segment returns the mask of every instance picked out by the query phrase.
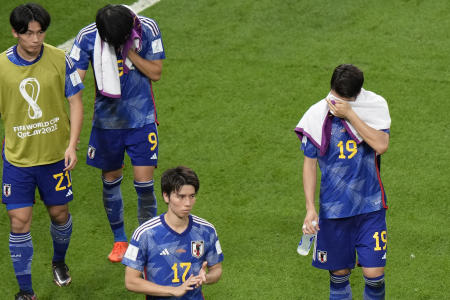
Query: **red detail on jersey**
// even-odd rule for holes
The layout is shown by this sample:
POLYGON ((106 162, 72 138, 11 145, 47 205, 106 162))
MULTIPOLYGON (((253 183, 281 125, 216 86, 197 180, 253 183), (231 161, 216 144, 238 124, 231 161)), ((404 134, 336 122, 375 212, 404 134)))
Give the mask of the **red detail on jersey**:
POLYGON ((374 154, 375 158, 374 163, 375 161, 375 165, 378 181, 380 186, 382 199, 383 208, 388 209, 388 207, 386 204, 385 197, 385 193, 383 185, 381 180, 380 173, 378 165, 378 160, 376 152, 374 154))
POLYGON ((154 107, 154 110, 155 122, 158 126, 159 125, 159 121, 157 119, 156 105, 155 103, 153 91, 152 87, 152 83, 150 81, 150 90, 153 103, 154 107))

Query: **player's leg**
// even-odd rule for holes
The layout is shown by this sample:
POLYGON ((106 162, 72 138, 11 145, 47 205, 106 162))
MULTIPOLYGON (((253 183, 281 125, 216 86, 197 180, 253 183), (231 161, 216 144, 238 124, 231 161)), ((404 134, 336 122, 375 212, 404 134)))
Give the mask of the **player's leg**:
POLYGON ((134 166, 134 186, 137 194, 138 202, 138 221, 140 225, 155 216, 156 216, 157 211, 156 196, 154 192, 154 186, 153 175, 155 167, 153 166, 134 166))
POLYGON ((69 269, 65 262, 65 258, 70 242, 72 231, 72 218, 69 212, 68 205, 46 206, 51 219, 50 231, 53 243, 54 252, 52 262, 52 269, 55 283, 59 286, 66 286, 71 283, 72 279, 68 272, 69 269))
POLYGON ((344 269, 338 270, 330 271, 330 300, 338 300, 345 299, 352 300, 352 293, 349 280, 350 279, 351 271, 350 269, 344 269))
POLYGON ((87 164, 93 166, 102 170, 102 176, 103 202, 105 210, 114 238, 114 245, 112 250, 107 257, 112 262, 120 262, 127 247, 127 237, 125 233, 123 214, 123 200, 121 190, 121 185, 123 177, 122 170, 125 147, 122 137, 127 130, 106 130, 93 127, 91 133, 87 155, 87 164))
POLYGON ((20 289, 19 294, 35 295, 32 287, 31 268, 32 261, 34 250, 30 230, 32 215, 32 206, 18 208, 14 208, 14 205, 8 205, 7 203, 8 214, 10 221, 11 232, 9 238, 9 248, 15 274, 20 289))
POLYGON ((37 183, 41 198, 46 206, 51 222, 49 231, 53 242, 53 247, 52 270, 55 284, 59 286, 66 286, 70 284, 72 280, 68 272, 68 268, 65 262, 66 255, 70 242, 72 231, 72 218, 69 212, 68 204, 73 198, 72 183, 70 171, 63 171, 64 167, 64 160, 55 163, 36 167, 38 171, 37 183))
POLYGON ((364 297, 365 300, 378 300, 385 299, 385 290, 384 269, 386 262, 387 239, 387 235, 385 217, 385 209, 379 211, 367 214, 361 215, 359 222, 360 231, 358 237, 358 245, 357 250, 358 256, 358 260, 362 268, 365 282, 364 297))
POLYGON ((137 128, 130 131, 126 139, 126 150, 132 162, 134 171, 134 185, 136 190, 138 201, 138 222, 141 224, 157 215, 157 203, 156 196, 154 192, 154 182, 153 180, 154 170, 157 165, 158 157, 158 137, 156 124, 148 124, 141 128, 137 128))
POLYGON ((335 300, 340 299, 352 299, 352 292, 349 280, 351 271, 355 264, 355 252, 353 238, 353 232, 352 228, 353 222, 352 218, 334 219, 326 219, 320 218, 319 221, 320 230, 317 235, 313 256, 313 266, 323 269, 329 270, 330 276, 330 290, 329 299, 335 300))
POLYGON ((121 191, 121 185, 123 177, 123 173, 121 168, 116 170, 110 171, 102 171, 103 191, 103 202, 110 226, 114 236, 114 242, 127 242, 127 237, 125 233, 124 225, 123 208, 123 199, 121 191))
POLYGON ((34 250, 30 230, 36 185, 33 174, 33 168, 20 168, 12 165, 3 157, 3 173, 2 184, 3 188, 2 201, 6 206, 7 212, 10 222, 9 249, 14 270, 20 290, 16 297, 29 297, 31 300, 35 295, 32 286, 31 267, 34 250))

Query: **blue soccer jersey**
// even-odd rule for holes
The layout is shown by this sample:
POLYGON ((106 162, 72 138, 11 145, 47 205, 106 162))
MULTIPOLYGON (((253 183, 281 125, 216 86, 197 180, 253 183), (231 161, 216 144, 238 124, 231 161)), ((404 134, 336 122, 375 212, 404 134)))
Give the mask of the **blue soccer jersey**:
MULTIPOLYGON (((66 98, 70 97, 74 95, 84 88, 84 87, 78 74, 75 66, 71 58, 67 54, 65 58, 66 60, 66 64, 65 87, 65 96, 66 98)), ((9 60, 13 63, 19 66, 29 66, 39 61, 42 56, 43 51, 45 51, 45 46, 43 46, 39 55, 35 60, 30 62, 21 58, 17 52, 17 44, 7 49, 6 54, 9 60)))
MULTIPOLYGON (((122 261, 123 264, 136 270, 145 272, 146 279, 160 285, 169 286, 179 286, 191 275, 198 275, 204 261, 207 261, 209 267, 223 261, 223 255, 216 231, 213 225, 203 219, 193 215, 189 215, 189 224, 186 230, 180 234, 172 230, 165 221, 163 214, 146 222, 136 229, 133 235, 126 253, 122 261)), ((200 287, 188 292, 182 297, 163 297, 147 296, 147 299, 204 299, 200 287)))
POLYGON ((340 118, 334 117, 332 121, 331 139, 326 154, 320 157, 320 151, 305 137, 302 142, 302 148, 304 155, 310 158, 317 158, 321 173, 320 200, 320 207, 319 218, 333 219, 334 218, 343 218, 371 212, 386 208, 386 197, 379 173, 380 158, 370 146, 364 142, 357 144, 347 132, 340 118))
MULTIPOLYGON (((119 71, 121 90, 121 97, 117 99, 110 98, 101 94, 97 90, 94 107, 93 126, 104 129, 122 129, 137 128, 157 122, 155 104, 152 89, 151 80, 135 68, 126 73, 119 71)), ((70 55, 78 69, 87 70, 89 66, 89 63, 94 64, 94 48, 97 31, 96 24, 94 23, 85 27, 80 31, 75 40, 70 55)), ((148 60, 160 60, 165 58, 165 54, 160 31, 156 22, 150 18, 139 16, 139 19, 142 25, 142 46, 138 54, 142 57, 148 60)), ((123 71, 123 63, 124 59, 119 52, 117 56, 118 69, 123 71)))

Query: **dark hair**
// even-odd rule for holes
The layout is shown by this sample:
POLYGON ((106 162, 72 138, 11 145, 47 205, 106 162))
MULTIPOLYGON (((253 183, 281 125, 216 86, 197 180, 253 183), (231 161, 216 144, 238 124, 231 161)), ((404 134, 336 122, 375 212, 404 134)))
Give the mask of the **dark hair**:
POLYGON ((364 82, 364 76, 362 71, 355 66, 351 64, 341 64, 335 68, 331 80, 331 89, 335 91, 339 95, 343 97, 349 98, 356 97, 360 92, 364 82))
POLYGON ((178 167, 166 170, 161 177, 161 188, 162 194, 170 195, 171 192, 178 191, 185 185, 190 185, 194 186, 195 192, 197 193, 199 189, 199 180, 195 172, 191 169, 187 167, 183 166, 178 166, 178 167))
POLYGON ((122 5, 112 5, 110 4, 98 10, 96 17, 96 26, 99 34, 102 40, 110 44, 116 48, 116 49, 123 45, 129 37, 134 23, 134 18, 129 9, 122 5))
POLYGON ((45 32, 50 24, 51 19, 49 14, 43 7, 38 4, 34 3, 27 3, 16 7, 10 14, 10 23, 15 32, 19 34, 23 34, 28 31, 28 26, 30 22, 35 21, 39 23, 41 27, 41 30, 45 32))

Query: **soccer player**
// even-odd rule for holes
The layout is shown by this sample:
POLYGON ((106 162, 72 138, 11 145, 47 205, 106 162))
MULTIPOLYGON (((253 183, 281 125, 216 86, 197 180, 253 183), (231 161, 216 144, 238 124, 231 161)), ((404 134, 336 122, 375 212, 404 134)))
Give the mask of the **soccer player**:
POLYGON ((130 157, 134 173, 134 186, 137 194, 138 206, 138 219, 139 225, 156 215, 156 201, 153 176, 158 156, 158 146, 157 119, 151 82, 160 80, 162 69, 162 61, 165 57, 160 31, 155 21, 149 18, 135 15, 130 9, 122 5, 108 5, 97 11, 96 22, 87 26, 80 31, 76 38, 70 54, 74 60, 80 76, 83 80, 90 62, 93 68, 96 82, 96 91, 92 129, 87 154, 87 164, 102 170, 103 196, 104 207, 114 236, 114 246, 107 258, 112 262, 120 262, 128 246, 123 217, 123 201, 121 191, 123 161, 125 150, 130 157))
POLYGON ((386 198, 380 175, 380 155, 388 151, 390 119, 387 102, 380 96, 362 88, 364 80, 363 72, 352 64, 343 64, 335 68, 331 80, 331 90, 327 97, 314 105, 305 113, 295 130, 302 142, 301 147, 304 153, 303 176, 303 184, 306 201, 306 214, 302 231, 307 234, 318 233, 313 256, 313 266, 330 271, 330 299, 352 299, 352 293, 349 281, 351 271, 355 266, 355 251, 358 256, 358 262, 362 267, 365 282, 364 299, 384 299, 385 292, 384 271, 386 256, 387 233, 385 220, 386 198), (315 207, 315 198, 317 162, 321 172, 320 195, 320 209, 318 217, 315 207), (319 224, 314 227, 313 220, 319 224))
POLYGON ((163 197, 168 206, 167 212, 146 222, 136 229, 134 233, 122 262, 126 266, 125 273, 125 285, 128 290, 147 295, 146 299, 204 299, 200 288, 204 284, 211 284, 216 282, 221 278, 223 255, 215 228, 211 223, 190 213, 196 201, 196 195, 199 189, 199 181, 195 172, 189 168, 180 166, 164 172, 161 179, 161 188, 163 197), (143 271, 145 279, 141 277, 143 271))
POLYGON ((65 259, 72 231, 72 220, 67 203, 73 199, 71 176, 70 172, 77 164, 76 147, 82 126, 83 110, 80 91, 83 87, 81 80, 70 58, 61 50, 44 43, 47 29, 50 23, 50 16, 44 8, 37 4, 30 3, 18 6, 10 13, 10 22, 13 36, 17 39, 17 44, 8 49, 0 55, 0 113, 4 123, 5 137, 3 148, 3 188, 2 201, 5 205, 10 222, 9 248, 14 269, 20 290, 15 299, 28 300, 37 298, 32 288, 31 265, 33 254, 33 245, 30 230, 32 218, 32 209, 35 202, 35 191, 37 187, 51 219, 50 231, 54 249, 52 263, 54 282, 59 286, 67 286, 71 281, 65 259), (70 110, 70 122, 66 109, 68 100, 70 110))

